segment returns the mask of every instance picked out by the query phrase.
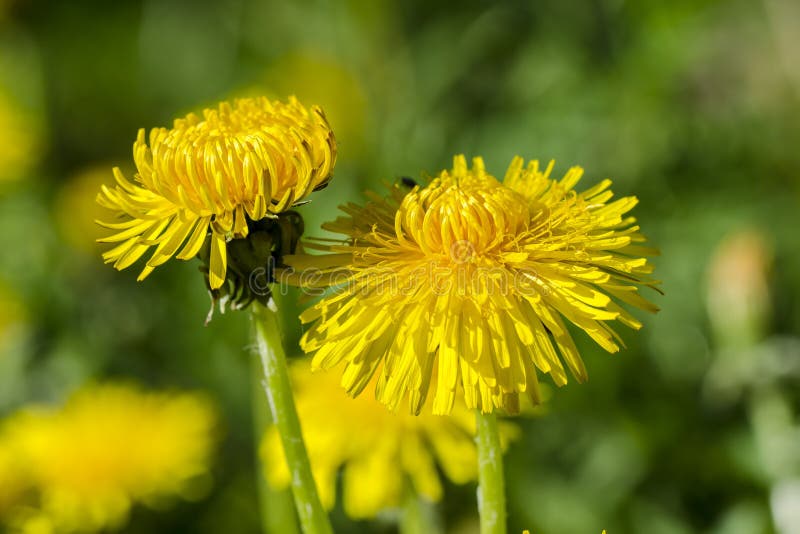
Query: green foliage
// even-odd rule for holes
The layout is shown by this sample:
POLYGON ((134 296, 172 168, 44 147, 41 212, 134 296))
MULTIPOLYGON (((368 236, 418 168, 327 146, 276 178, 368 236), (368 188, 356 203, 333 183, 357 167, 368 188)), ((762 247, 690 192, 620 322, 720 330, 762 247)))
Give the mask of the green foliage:
MULTIPOLYGON (((800 475, 800 439, 776 442, 776 436, 797 434, 800 316, 800 250, 797 233, 800 192, 800 78, 792 61, 800 42, 787 21, 797 11, 786 1, 625 2, 610 0, 575 2, 392 1, 296 2, 146 0, 125 2, 13 2, 0 13, 0 92, 12 95, 37 136, 35 161, 23 175, 0 181, 0 288, 18 303, 14 316, 0 324, 0 414, 32 401, 58 399, 88 379, 128 376, 149 385, 203 388, 217 399, 227 428, 216 466, 214 489, 203 502, 179 505, 167 512, 137 511, 125 532, 256 532, 259 526, 249 387, 251 382, 245 313, 229 312, 202 326, 209 306, 198 262, 170 262, 140 284, 133 269, 120 273, 103 264, 88 229, 84 247, 69 238, 64 227, 92 220, 92 198, 66 216, 59 211, 82 171, 99 163, 122 167, 131 166, 130 148, 138 128, 168 124, 171 118, 220 99, 255 93, 284 98, 289 93, 324 107, 340 142, 336 177, 302 209, 307 235, 322 235, 319 224, 336 216, 337 205, 403 176, 417 176, 449 167, 454 153, 485 156, 490 172, 502 176, 512 155, 557 161, 556 173, 578 163, 587 169, 587 183, 610 177, 618 194, 635 194, 642 200, 635 212, 646 234, 663 252, 655 261, 666 297, 652 296, 664 311, 646 319, 643 331, 623 334, 628 348, 612 358, 588 342, 581 347, 591 376, 587 384, 555 389, 542 414, 522 421, 525 437, 511 447, 507 462, 510 530, 549 534, 696 533, 755 534, 777 532, 772 515, 781 515, 775 488, 800 475), (725 236, 754 227, 775 260, 766 269, 769 317, 760 321, 755 341, 729 343, 707 312, 709 265, 725 236)), ((450 487, 440 509, 453 532, 469 532, 477 523, 474 487, 450 487)), ((391 522, 351 523, 339 510, 332 515, 338 532, 389 532, 391 522)), ((290 341, 300 332, 290 297, 284 317, 290 341)), ((0 143, 13 145, 16 140, 0 131, 0 143)), ((748 282, 732 277, 732 289, 748 282)))

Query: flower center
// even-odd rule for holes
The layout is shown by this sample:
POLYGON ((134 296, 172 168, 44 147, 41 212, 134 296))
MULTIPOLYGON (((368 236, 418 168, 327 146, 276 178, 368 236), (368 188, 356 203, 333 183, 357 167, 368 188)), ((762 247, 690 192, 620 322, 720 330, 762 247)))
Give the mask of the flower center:
POLYGON ((172 129, 158 128, 151 132, 148 145, 144 132, 140 132, 134 147, 134 156, 142 183, 149 189, 198 215, 228 215, 240 205, 255 220, 262 218, 266 212, 279 213, 325 183, 330 177, 335 157, 335 142, 322 112, 318 109, 306 110, 292 98, 287 104, 260 99, 242 99, 233 106, 223 102, 218 109, 205 110, 202 118, 192 113, 175 121, 172 129))
POLYGON ((480 263, 492 260, 495 253, 505 250, 510 241, 526 229, 530 219, 529 204, 520 194, 504 186, 490 175, 468 172, 462 176, 443 174, 423 189, 410 192, 404 199, 396 217, 396 229, 400 240, 413 240, 426 256, 453 264, 480 263))

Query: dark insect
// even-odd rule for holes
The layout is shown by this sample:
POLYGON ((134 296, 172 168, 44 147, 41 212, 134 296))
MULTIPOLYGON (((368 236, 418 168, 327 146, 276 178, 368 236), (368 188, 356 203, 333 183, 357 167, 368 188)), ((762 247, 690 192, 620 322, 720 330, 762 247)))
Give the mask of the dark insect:
POLYGON ((405 187, 411 189, 419 185, 417 181, 413 178, 408 176, 401 176, 399 179, 400 184, 405 187))

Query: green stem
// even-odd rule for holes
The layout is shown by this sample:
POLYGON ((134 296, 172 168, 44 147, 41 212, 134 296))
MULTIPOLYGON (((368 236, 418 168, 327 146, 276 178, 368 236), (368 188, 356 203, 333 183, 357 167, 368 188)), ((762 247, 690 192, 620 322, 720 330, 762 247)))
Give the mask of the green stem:
POLYGON ((422 514, 418 497, 413 490, 408 490, 405 497, 402 515, 400 522, 399 529, 400 534, 425 534, 423 523, 422 514))
POLYGON ((319 498, 313 477, 294 402, 288 372, 287 363, 278 325, 277 313, 254 302, 252 306, 257 350, 262 362, 265 379, 264 385, 269 403, 273 421, 278 428, 288 468, 292 475, 291 483, 295 504, 304 534, 332 534, 332 529, 328 518, 319 498))
POLYGON ((252 381, 252 400, 254 427, 255 462, 258 470, 256 474, 262 530, 266 534, 300 534, 291 489, 277 489, 270 486, 265 476, 264 466, 259 453, 261 441, 272 422, 269 406, 264 401, 263 374, 260 359, 252 358, 252 367, 251 371, 252 381))
POLYGON ((443 531, 437 516, 436 510, 432 504, 420 498, 409 482, 406 489, 402 515, 399 526, 399 530, 400 534, 442 534, 443 531))
POLYGON ((480 518, 480 534, 506 534, 506 517, 503 464, 503 452, 501 447, 497 420, 494 414, 486 414, 476 411, 476 440, 478 453, 479 473, 478 503, 480 518))

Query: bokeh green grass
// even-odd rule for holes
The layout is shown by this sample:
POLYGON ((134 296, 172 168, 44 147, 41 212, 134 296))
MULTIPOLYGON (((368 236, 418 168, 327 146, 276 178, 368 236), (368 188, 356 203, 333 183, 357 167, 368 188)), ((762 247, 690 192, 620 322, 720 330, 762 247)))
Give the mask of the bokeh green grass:
MULTIPOLYGON (((778 532, 774 518, 793 505, 784 489, 800 476, 800 443, 797 426, 800 343, 800 218, 800 76, 797 8, 788 0, 516 2, 377 1, 223 2, 174 0, 46 2, 18 0, 0 8, 0 288, 0 415, 31 401, 57 401, 88 379, 126 377, 153 387, 200 387, 216 398, 225 424, 225 437, 215 463, 215 485, 207 499, 161 512, 138 509, 124 532, 255 532, 259 524, 251 417, 246 316, 229 312, 202 326, 209 305, 196 263, 170 262, 142 283, 101 263, 91 184, 112 181, 110 166, 131 167, 130 149, 138 128, 168 124, 174 116, 236 95, 296 96, 325 108, 341 144, 335 180, 303 210, 310 235, 336 214, 336 206, 401 175, 432 174, 450 165, 454 153, 485 156, 489 170, 501 176, 512 156, 557 160, 556 171, 582 164, 588 183, 610 176, 617 194, 635 194, 642 200, 635 212, 645 232, 663 253, 655 262, 667 296, 654 298, 663 310, 638 333, 623 333, 628 349, 610 357, 588 342, 582 344, 590 382, 553 391, 543 416, 522 421, 525 438, 512 446, 507 461, 511 528, 546 534, 620 533, 679 534, 745 534, 778 532), (755 231, 764 244, 768 303, 752 340, 740 341, 724 323, 737 313, 708 318, 709 266, 721 242, 742 231, 755 231), (749 365, 742 377, 723 363, 733 350, 749 365)), ((441 510, 453 532, 476 532, 475 487, 450 487, 441 510)), ((392 522, 352 523, 338 510, 333 517, 340 532, 391 532, 392 522)), ((300 332, 287 306, 290 341, 300 332)), ((730 287, 746 286, 748 279, 731 277, 730 287)), ((752 306, 745 297, 730 306, 752 306)))

